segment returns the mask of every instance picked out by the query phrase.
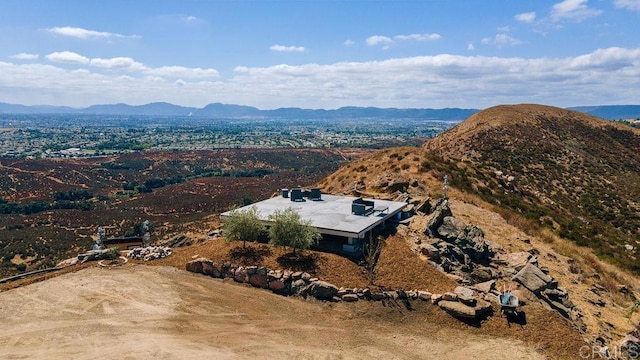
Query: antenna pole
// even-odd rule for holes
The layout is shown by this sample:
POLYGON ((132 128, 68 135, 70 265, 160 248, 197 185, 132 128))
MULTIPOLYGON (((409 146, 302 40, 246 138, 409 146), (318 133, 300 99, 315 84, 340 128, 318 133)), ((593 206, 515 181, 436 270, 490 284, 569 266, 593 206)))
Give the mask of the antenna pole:
POLYGON ((448 175, 444 175, 444 179, 443 194, 443 199, 445 200, 447 199, 448 183, 448 175))

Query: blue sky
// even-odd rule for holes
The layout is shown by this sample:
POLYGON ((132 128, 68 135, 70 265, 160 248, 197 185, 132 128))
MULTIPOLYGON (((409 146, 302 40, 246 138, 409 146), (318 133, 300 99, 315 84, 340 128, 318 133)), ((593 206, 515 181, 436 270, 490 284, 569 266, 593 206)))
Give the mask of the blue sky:
POLYGON ((159 101, 198 107, 215 102, 249 105, 264 109, 283 107, 328 108, 355 106, 440 108, 445 107, 481 108, 510 103, 538 103, 558 106, 640 104, 640 0, 564 0, 546 1, 412 0, 224 1, 220 0, 142 1, 1 0, 0 5, 0 102, 81 107, 109 103, 142 104, 159 101))

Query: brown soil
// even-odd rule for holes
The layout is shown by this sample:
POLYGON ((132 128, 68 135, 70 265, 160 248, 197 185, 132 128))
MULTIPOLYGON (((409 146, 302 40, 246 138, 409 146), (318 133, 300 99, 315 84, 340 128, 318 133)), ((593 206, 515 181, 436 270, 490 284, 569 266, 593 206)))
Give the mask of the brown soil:
MULTIPOLYGON (((525 347, 521 341, 491 336, 453 319, 432 305, 420 302, 414 312, 393 303, 378 303, 336 304, 281 297, 268 292, 189 273, 172 268, 128 265, 120 268, 91 268, 63 275, 51 280, 0 293, 0 317, 4 320, 0 332, 0 358, 94 359, 185 359, 204 358, 229 359, 365 359, 378 358, 401 359, 543 359, 532 347, 525 347)), ((513 331, 526 338, 528 331, 516 326, 513 331)))

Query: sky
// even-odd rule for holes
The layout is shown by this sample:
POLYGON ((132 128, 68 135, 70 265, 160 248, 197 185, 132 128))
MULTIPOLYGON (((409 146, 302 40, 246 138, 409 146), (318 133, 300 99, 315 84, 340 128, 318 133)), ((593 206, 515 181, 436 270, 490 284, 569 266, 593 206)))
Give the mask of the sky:
POLYGON ((288 107, 336 109, 345 106, 368 106, 386 108, 484 108, 501 104, 536 103, 562 107, 640 103, 640 0, 557 0, 553 1, 475 0, 293 0, 152 0, 1 0, 0 5, 0 102, 19 104, 82 107, 98 104, 126 103, 134 106, 158 101, 199 108, 215 102, 255 106, 261 109, 288 107))

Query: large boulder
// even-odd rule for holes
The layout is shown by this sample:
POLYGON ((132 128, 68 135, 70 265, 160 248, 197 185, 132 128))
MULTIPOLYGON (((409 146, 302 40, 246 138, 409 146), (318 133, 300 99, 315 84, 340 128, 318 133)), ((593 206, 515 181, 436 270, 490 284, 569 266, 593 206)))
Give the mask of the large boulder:
POLYGON ((474 296, 474 291, 471 289, 466 287, 460 286, 459 286, 454 289, 454 292, 457 296, 458 301, 461 302, 466 305, 471 306, 475 306, 476 304, 476 300, 474 296))
POLYGON ((440 250, 436 247, 430 244, 426 243, 422 243, 421 245, 420 243, 420 251, 423 255, 427 256, 428 259, 433 261, 435 262, 439 262, 440 260, 440 250))
POLYGON ((355 302, 359 300, 359 298, 357 294, 353 294, 344 294, 341 298, 342 301, 349 302, 355 302))
POLYGON ((484 282, 473 285, 471 288, 479 292, 487 294, 496 288, 495 287, 496 281, 494 280, 491 280, 484 282))
POLYGON ((438 228, 443 224, 443 218, 453 216, 447 200, 445 199, 440 199, 436 204, 434 210, 431 214, 427 222, 427 225, 425 230, 425 234, 433 238, 438 237, 437 233, 438 228))
POLYGON ((307 294, 321 300, 332 300, 334 296, 337 296, 339 289, 334 285, 324 281, 315 281, 308 286, 307 290, 307 294))
POLYGON ((218 266, 213 261, 206 259, 206 261, 202 261, 202 272, 203 274, 218 278, 219 276, 220 278, 220 271, 218 266))
POLYGON ((451 301, 443 300, 438 303, 438 306, 454 317, 472 319, 476 319, 476 312, 475 308, 456 301, 451 301))
POLYGON ((248 281, 252 286, 265 289, 269 287, 269 283, 266 274, 259 274, 255 273, 253 274, 248 276, 248 281))
POLYGON ((234 280, 237 282, 243 283, 246 282, 247 275, 246 272, 245 268, 241 267, 238 267, 235 271, 234 276, 234 280))
POLYGON ((268 282, 268 288, 274 292, 279 293, 279 292, 283 292, 286 288, 286 285, 282 280, 278 279, 277 280, 273 280, 268 282))
POLYGON ((444 310, 451 315, 455 317, 469 319, 482 320, 487 316, 491 314, 492 310, 491 304, 488 302, 477 298, 477 302, 475 306, 471 306, 464 304, 460 302, 450 301, 440 301, 438 304, 439 307, 444 310))
POLYGON ((502 254, 497 256, 495 260, 500 263, 508 267, 519 271, 526 266, 530 259, 532 255, 528 252, 516 252, 514 253, 502 254))
POLYGON ((210 259, 204 258, 200 258, 190 261, 186 264, 186 270, 190 272, 199 273, 204 273, 203 270, 204 270, 203 265, 205 263, 213 263, 210 259))
POLYGON ((534 293, 539 294, 542 290, 546 289, 553 280, 550 276, 546 274, 536 266, 531 263, 527 263, 511 280, 516 281, 521 284, 526 288, 534 293))

